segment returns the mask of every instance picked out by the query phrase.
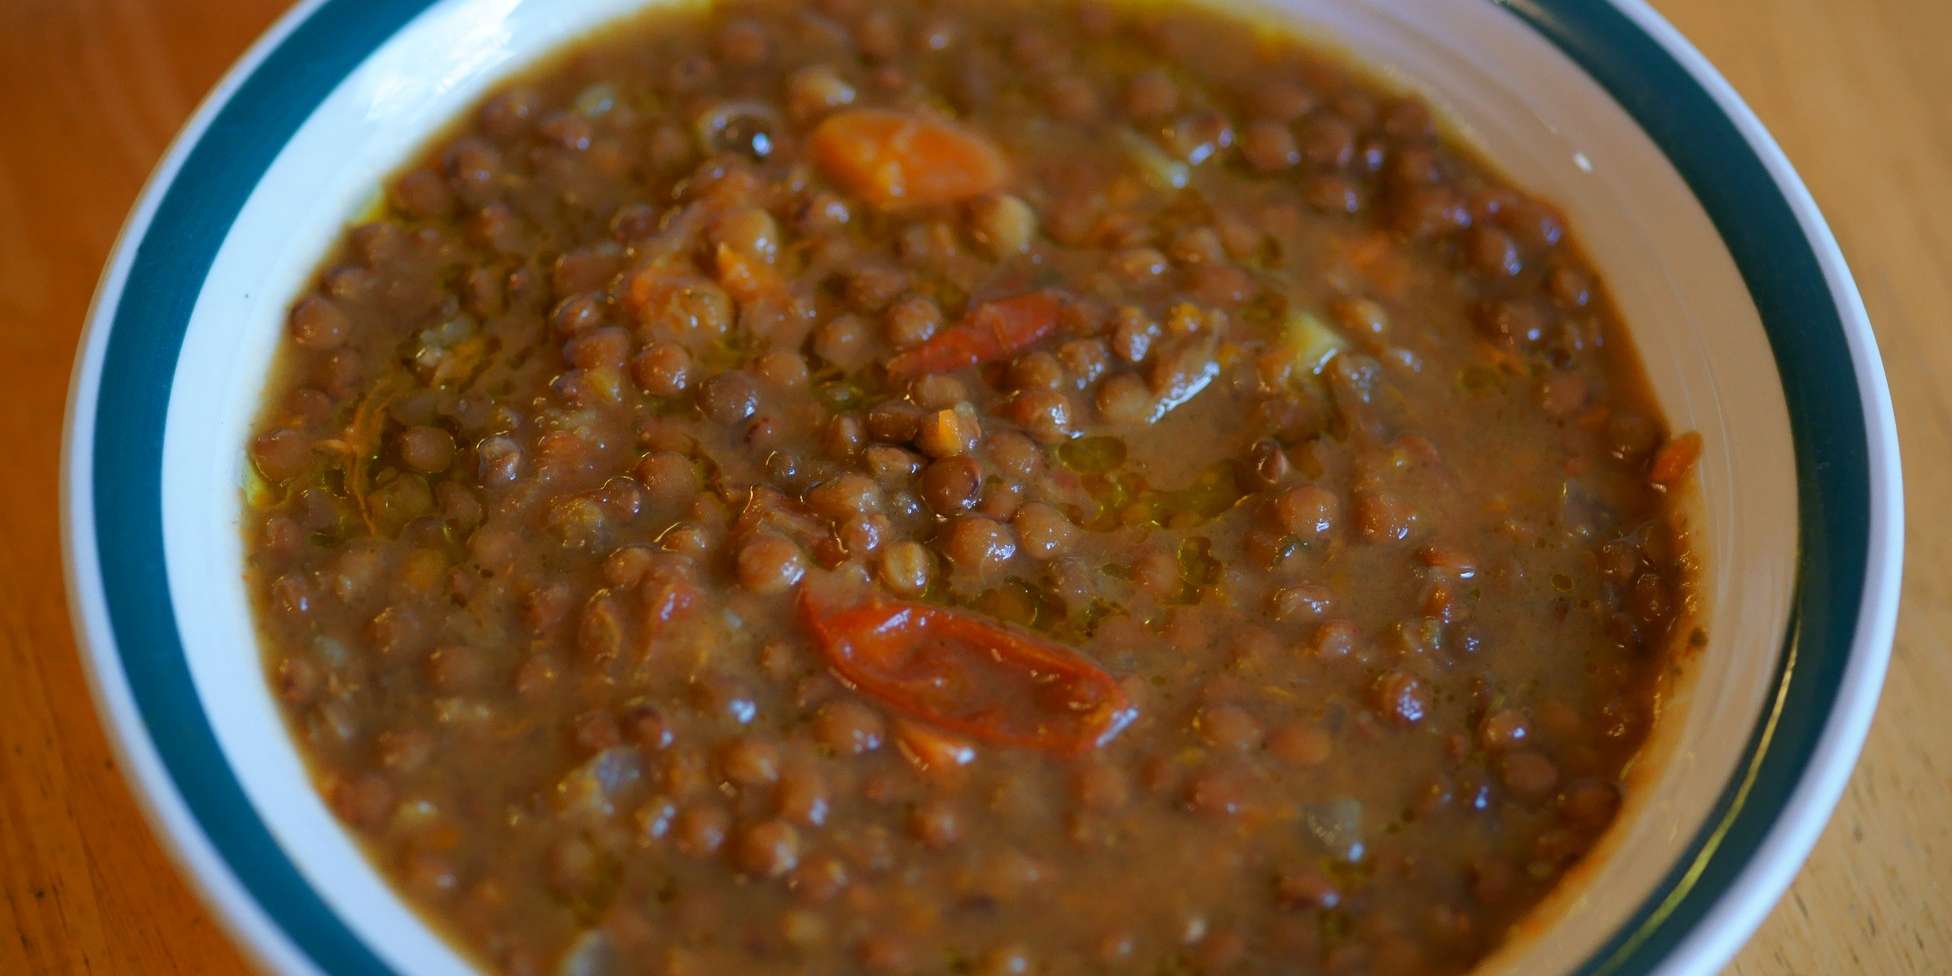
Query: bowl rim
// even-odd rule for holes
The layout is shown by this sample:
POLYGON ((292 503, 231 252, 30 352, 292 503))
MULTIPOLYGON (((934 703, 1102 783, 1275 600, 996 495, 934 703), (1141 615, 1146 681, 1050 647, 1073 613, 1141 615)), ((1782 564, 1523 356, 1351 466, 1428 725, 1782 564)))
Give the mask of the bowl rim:
MULTIPOLYGON (((1769 701, 1714 809, 1653 894, 1575 971, 1584 974, 1713 971, 1729 959, 1789 884, 1822 830, 1850 775, 1876 706, 1895 630, 1903 541, 1902 477, 1890 394, 1867 313, 1833 234, 1780 148, 1729 84, 1676 30, 1641 0, 1495 0, 1500 7, 1547 39, 1604 88, 1671 161, 1717 227, 1761 315, 1789 408, 1799 490, 1798 561, 1792 617, 1769 701)), ((303 0, 266 30, 208 94, 151 174, 111 250, 83 331, 69 388, 60 475, 63 558, 71 618, 100 719, 156 835, 239 945, 268 970, 303 972, 391 972, 305 882, 266 828, 222 756, 190 680, 162 566, 160 459, 171 375, 152 364, 174 361, 211 259, 263 170, 317 104, 371 52, 438 0, 303 0)))

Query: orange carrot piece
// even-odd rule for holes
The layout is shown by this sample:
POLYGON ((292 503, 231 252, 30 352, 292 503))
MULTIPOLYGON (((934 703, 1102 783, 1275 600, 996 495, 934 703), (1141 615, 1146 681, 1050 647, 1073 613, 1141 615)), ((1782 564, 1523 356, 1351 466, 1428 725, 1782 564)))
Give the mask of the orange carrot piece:
POLYGON ((1649 481, 1655 484, 1666 486, 1678 483, 1693 469, 1702 452, 1703 442, 1699 433, 1691 431, 1671 439, 1662 446, 1654 458, 1650 468, 1649 481))
POLYGON ((678 271, 662 263, 652 263, 629 273, 626 279, 622 301, 632 311, 641 314, 647 310, 664 306, 687 282, 678 271))
POLYGON ((716 247, 715 260, 719 282, 732 297, 741 302, 750 302, 778 292, 784 287, 779 275, 774 268, 722 243, 716 247))
POLYGON ((1386 233, 1378 231, 1365 234, 1345 244, 1344 252, 1349 264, 1357 270, 1365 272, 1387 256, 1392 247, 1390 239, 1386 233))
POLYGON ((1000 152, 988 140, 947 121, 916 114, 880 109, 857 109, 831 114, 815 128, 807 143, 808 152, 823 174, 843 189, 882 209, 949 203, 995 191, 1008 177, 1008 166, 1000 152))
POLYGON ((1047 292, 1034 292, 980 304, 959 323, 889 360, 888 373, 898 379, 951 371, 1003 359, 1044 339, 1056 330, 1063 307, 1061 301, 1047 292))
POLYGON ((1400 297, 1408 287, 1410 270, 1399 251, 1399 244, 1385 232, 1378 231, 1369 233, 1345 245, 1344 257, 1349 266, 1361 275, 1385 297, 1400 297))

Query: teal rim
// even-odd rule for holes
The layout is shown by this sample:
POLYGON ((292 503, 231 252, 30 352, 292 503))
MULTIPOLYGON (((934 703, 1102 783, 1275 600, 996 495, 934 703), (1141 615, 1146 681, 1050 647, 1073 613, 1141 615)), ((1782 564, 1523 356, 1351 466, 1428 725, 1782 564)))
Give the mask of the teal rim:
MULTIPOLYGON (((1837 702, 1865 594, 1872 476, 1866 417, 1843 321, 1820 260, 1765 163, 1712 97, 1678 60, 1616 6, 1591 0, 1499 0, 1508 11, 1557 46, 1609 91, 1668 156, 1712 219, 1740 269, 1766 330, 1788 401, 1798 476, 1800 551, 1789 636, 1775 676, 1774 705, 1753 730, 1738 770, 1684 856, 1624 925, 1576 970, 1583 974, 1651 973, 1699 923, 1753 859, 1802 778, 1837 702)), ((249 194, 285 143, 342 79, 406 23, 439 0, 325 0, 291 30, 239 84, 189 150, 134 247, 128 278, 116 299, 97 392, 91 485, 101 580, 112 638, 138 713, 167 774, 213 848, 285 937, 319 969, 333 973, 393 973, 304 880, 253 807, 223 756, 193 685, 162 566, 161 462, 169 387, 201 284, 249 194)))
POLYGON ((1762 319, 1785 392, 1795 448, 1799 500, 1797 581, 1786 640, 1773 681, 1775 692, 1745 747, 1744 758, 1684 855, 1625 925, 1576 970, 1582 974, 1644 973, 1653 971, 1699 923, 1757 854, 1813 757, 1840 692, 1865 593, 1870 544, 1868 532, 1872 485, 1867 419, 1836 297, 1828 289, 1822 263, 1766 165, 1705 88, 1670 53, 1614 5, 1576 0, 1502 0, 1506 8, 1552 42, 1607 90, 1662 149, 1706 210, 1738 266, 1762 319))

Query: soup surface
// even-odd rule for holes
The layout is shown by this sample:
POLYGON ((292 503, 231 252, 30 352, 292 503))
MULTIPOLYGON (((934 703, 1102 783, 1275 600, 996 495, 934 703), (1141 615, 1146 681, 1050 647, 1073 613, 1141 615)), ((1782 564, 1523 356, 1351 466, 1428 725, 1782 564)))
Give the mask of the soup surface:
POLYGON ((619 26, 496 92, 387 185, 383 207, 347 232, 299 301, 252 442, 248 566, 271 678, 324 797, 404 895, 485 968, 506 973, 1426 973, 1468 970, 1579 861, 1612 822, 1677 648, 1692 642, 1693 561, 1675 505, 1700 439, 1668 436, 1602 288, 1556 214, 1441 137, 1427 110, 1284 38, 1202 9, 1013 2, 828 0, 683 8, 619 26))

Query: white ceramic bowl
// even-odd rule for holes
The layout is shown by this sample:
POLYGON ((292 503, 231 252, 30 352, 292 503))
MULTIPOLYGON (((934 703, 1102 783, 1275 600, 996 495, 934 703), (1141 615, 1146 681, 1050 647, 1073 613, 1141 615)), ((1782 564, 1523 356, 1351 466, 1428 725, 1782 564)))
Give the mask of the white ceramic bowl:
MULTIPOLYGON (((1360 59, 1423 96, 1522 185, 1559 202, 1616 295, 1672 423, 1705 435, 1701 516, 1711 641, 1661 719, 1633 801, 1606 844, 1486 971, 1709 972, 1726 960, 1781 893, 1813 843, 1850 771, 1874 707, 1892 639, 1900 562, 1900 474, 1889 396, 1865 313, 1832 236, 1787 161, 1736 95, 1687 43, 1637 0, 1260 0, 1256 8, 1360 59)), ((288 304, 345 222, 375 196, 379 179, 498 79, 644 0, 307 0, 251 48, 192 118, 140 197, 104 274, 76 366, 67 421, 62 512, 72 607, 103 718, 157 830, 239 941, 267 968, 290 972, 462 973, 467 967, 388 889, 311 789, 261 673, 241 572, 243 444, 288 304)))

